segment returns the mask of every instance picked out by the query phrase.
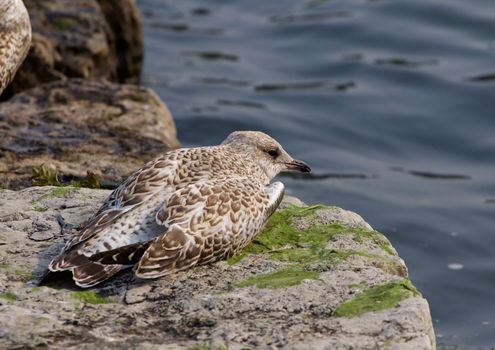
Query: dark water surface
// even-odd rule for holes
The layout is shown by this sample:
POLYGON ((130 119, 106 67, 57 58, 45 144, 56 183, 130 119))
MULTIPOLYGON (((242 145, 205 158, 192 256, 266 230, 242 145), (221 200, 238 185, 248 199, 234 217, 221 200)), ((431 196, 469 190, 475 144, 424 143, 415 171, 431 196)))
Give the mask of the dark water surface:
POLYGON ((186 146, 218 143, 232 130, 256 129, 265 131, 279 140, 292 155, 308 162, 315 169, 313 178, 283 178, 290 192, 309 203, 319 202, 337 205, 358 212, 375 228, 386 233, 409 267, 412 280, 429 300, 439 343, 487 347, 495 344, 495 43, 495 0, 374 0, 198 1, 138 0, 143 13, 146 45, 144 84, 155 89, 171 109, 176 119, 181 142, 186 146))

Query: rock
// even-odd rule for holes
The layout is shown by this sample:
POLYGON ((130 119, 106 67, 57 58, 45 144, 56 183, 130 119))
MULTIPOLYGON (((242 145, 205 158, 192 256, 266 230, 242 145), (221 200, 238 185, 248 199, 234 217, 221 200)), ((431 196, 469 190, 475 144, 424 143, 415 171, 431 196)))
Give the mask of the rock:
POLYGON ((31 186, 33 171, 40 181, 50 184, 80 180, 86 177, 88 171, 92 172, 100 182, 120 183, 122 177, 141 167, 145 162, 170 149, 179 147, 174 122, 168 109, 153 91, 133 85, 123 85, 75 79, 47 84, 17 95, 8 101, 0 104, 0 128, 2 132, 0 143, 0 188, 19 188, 31 186))
POLYGON ((428 305, 408 279, 406 266, 385 237, 363 224, 356 225, 357 215, 335 207, 317 206, 301 207, 289 206, 276 212, 270 219, 264 231, 237 257, 210 265, 198 267, 155 280, 138 280, 130 270, 92 290, 76 289, 71 280, 58 280, 53 286, 33 287, 29 280, 36 279, 63 244, 74 233, 57 229, 56 216, 60 214, 69 225, 79 225, 89 218, 110 191, 68 187, 34 187, 18 191, 0 190, 0 348, 27 348, 44 345, 53 348, 79 347, 82 339, 85 348, 113 348, 180 349, 198 346, 234 349, 253 348, 331 349, 435 349, 435 341, 428 305), (48 231, 54 237, 49 241, 35 241, 29 238, 35 230, 48 231))
POLYGON ((19 70, 14 80, 1 98, 6 99, 19 92, 47 82, 72 78, 104 79, 110 81, 125 83, 135 83, 139 81, 143 54, 143 42, 139 11, 134 0, 117 1, 77 0, 70 1, 60 0, 24 0, 29 13, 33 32, 31 49, 24 63, 19 70))
POLYGON ((152 286, 146 284, 132 289, 127 290, 125 294, 125 299, 124 299, 126 304, 133 304, 145 301, 152 290, 152 286))
POLYGON ((117 60, 117 76, 119 82, 132 83, 138 83, 140 79, 143 59, 143 37, 140 13, 135 0, 97 0, 111 30, 110 34, 110 38, 112 54, 117 60))
POLYGON ((280 204, 279 209, 284 209, 289 207, 293 205, 295 206, 306 207, 307 205, 298 198, 292 196, 286 195, 285 194, 283 202, 280 204))

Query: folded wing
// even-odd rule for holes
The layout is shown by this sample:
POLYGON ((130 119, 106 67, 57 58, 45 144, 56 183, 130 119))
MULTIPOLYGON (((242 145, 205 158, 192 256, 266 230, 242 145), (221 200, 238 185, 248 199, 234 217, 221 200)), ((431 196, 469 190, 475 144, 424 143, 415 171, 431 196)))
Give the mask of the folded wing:
POLYGON ((246 178, 226 178, 213 181, 202 181, 188 186, 174 193, 158 212, 156 216, 157 223, 170 227, 168 231, 154 240, 143 255, 136 269, 136 276, 144 278, 155 278, 192 267, 197 264, 203 264, 231 257, 247 245, 260 231, 268 218, 278 206, 283 197, 284 189, 283 184, 278 182, 266 187, 261 187, 258 183, 246 178))

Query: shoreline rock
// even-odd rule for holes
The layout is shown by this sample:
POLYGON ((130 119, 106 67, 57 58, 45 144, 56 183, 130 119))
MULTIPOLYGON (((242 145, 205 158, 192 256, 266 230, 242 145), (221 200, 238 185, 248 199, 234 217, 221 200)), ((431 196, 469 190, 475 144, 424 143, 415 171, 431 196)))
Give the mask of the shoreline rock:
POLYGON ((155 280, 139 280, 129 271, 95 289, 79 290, 69 279, 51 286, 33 287, 32 282, 73 232, 68 231, 61 235, 56 217, 60 214, 68 224, 78 225, 88 219, 110 191, 68 187, 33 187, 18 191, 0 190, 0 323, 0 347, 21 347, 48 346, 55 348, 88 347, 108 348, 140 346, 149 349, 173 349, 194 347, 239 349, 244 348, 339 349, 435 349, 435 341, 428 305, 408 279, 407 268, 385 236, 375 231, 358 215, 339 208, 320 205, 310 207, 287 205, 272 216, 262 234, 238 256, 226 261, 200 267, 155 280))
POLYGON ((0 104, 0 127, 3 131, 0 143, 0 171, 3 175, 0 179, 0 188, 19 189, 33 185, 33 175, 44 184, 68 183, 85 179, 89 170, 101 182, 116 185, 126 176, 146 162, 171 149, 179 147, 174 121, 168 108, 152 90, 134 85, 124 85, 77 79, 72 79, 43 85, 19 94, 8 101, 0 104))
POLYGON ((139 10, 134 0, 111 1, 83 0, 66 1, 62 0, 24 0, 31 21, 32 33, 31 47, 24 63, 18 71, 14 79, 0 98, 5 100, 20 92, 45 83, 72 78, 81 78, 103 80, 124 83, 139 83, 143 57, 143 38, 139 10))

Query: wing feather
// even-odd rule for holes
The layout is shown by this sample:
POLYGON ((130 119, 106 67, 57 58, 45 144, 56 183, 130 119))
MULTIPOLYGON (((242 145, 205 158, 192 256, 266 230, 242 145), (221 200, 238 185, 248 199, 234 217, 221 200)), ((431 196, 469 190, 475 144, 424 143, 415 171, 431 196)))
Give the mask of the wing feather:
POLYGON ((63 250, 64 252, 69 250, 86 241, 100 232, 106 229, 126 213, 132 210, 160 192, 162 196, 166 190, 167 185, 172 181, 177 168, 177 156, 175 151, 171 151, 150 162, 127 178, 124 182, 107 197, 98 210, 81 231, 79 235, 68 241, 63 250))
POLYGON ((276 209, 282 200, 284 191, 283 183, 278 182, 266 187, 262 187, 257 183, 247 178, 226 178, 214 180, 206 180, 195 183, 175 192, 157 213, 156 218, 158 224, 169 226, 169 230, 161 236, 157 237, 143 255, 136 269, 136 276, 144 278, 155 278, 186 269, 198 264, 203 264, 227 258, 244 248, 261 230, 267 219, 276 209))
POLYGON ((178 166, 177 155, 178 150, 168 152, 152 161, 148 163, 143 167, 132 174, 116 189, 107 197, 95 215, 96 216, 107 210, 116 208, 124 210, 128 210, 152 196, 157 192, 163 189, 164 185, 170 185, 177 171, 178 166))
POLYGON ((166 234, 156 239, 145 252, 138 265, 135 272, 137 277, 146 278, 153 278, 163 276, 168 274, 186 269, 196 264, 200 256, 201 250, 204 244, 204 240, 200 237, 185 232, 182 228, 177 225, 173 225, 169 229, 166 234))
MULTIPOLYGON (((136 263, 151 242, 145 241, 114 248, 104 239, 99 239, 98 236, 107 237, 120 234, 115 224, 120 220, 122 224, 128 219, 127 214, 132 212, 158 194, 167 197, 167 192, 173 192, 171 184, 176 173, 178 161, 178 152, 184 152, 179 150, 169 152, 150 162, 130 176, 115 190, 110 194, 93 217, 88 221, 78 235, 69 240, 66 244, 60 255, 52 260, 49 265, 49 270, 53 272, 67 270, 72 271, 74 279, 78 285, 86 287, 92 286, 110 277, 119 271, 136 263), (94 244, 88 244, 90 240, 96 238, 94 244)), ((164 227, 162 231, 158 226, 158 233, 143 232, 142 237, 159 234, 168 228, 164 227)))

